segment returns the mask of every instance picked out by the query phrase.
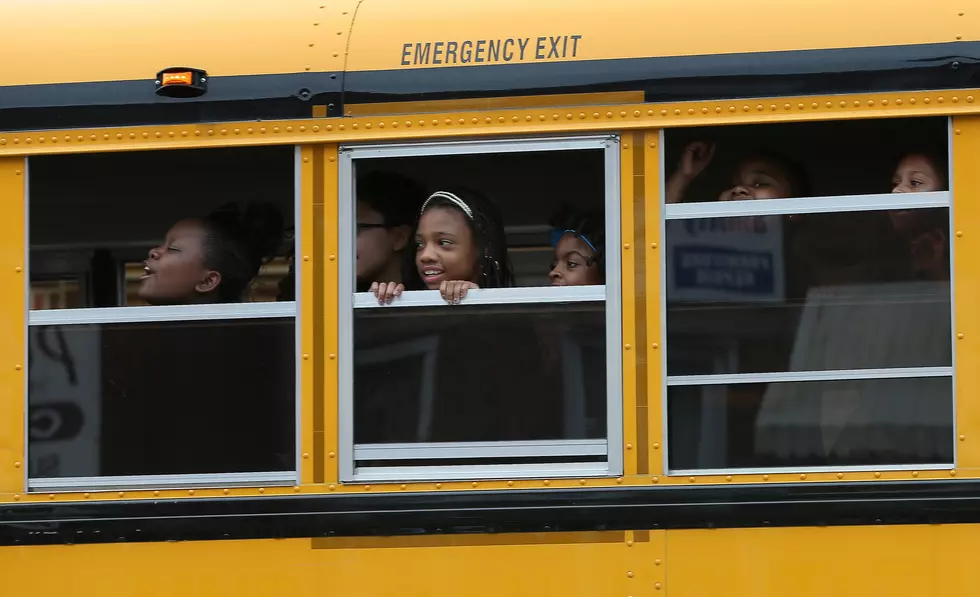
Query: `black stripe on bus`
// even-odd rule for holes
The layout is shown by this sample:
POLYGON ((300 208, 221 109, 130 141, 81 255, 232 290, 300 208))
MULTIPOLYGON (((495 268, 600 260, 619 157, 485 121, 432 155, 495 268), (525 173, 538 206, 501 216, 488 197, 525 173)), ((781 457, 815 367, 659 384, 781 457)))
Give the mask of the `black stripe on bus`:
POLYGON ((313 104, 331 106, 327 116, 341 116, 344 103, 414 101, 616 91, 644 91, 646 101, 685 101, 748 97, 926 90, 980 87, 980 41, 934 44, 673 57, 636 58, 546 63, 399 69, 395 70, 210 77, 208 94, 194 99, 172 99, 155 96, 153 80, 75 83, 0 87, 0 131, 88 127, 308 118, 313 104))
POLYGON ((345 73, 344 103, 363 103, 494 97, 516 95, 642 90, 648 102, 706 100, 731 98, 878 92, 980 87, 980 42, 952 42, 934 44, 691 56, 579 61, 549 63, 402 69, 345 73))
POLYGON ((49 84, 0 87, 0 131, 41 130, 65 128, 178 124, 211 122, 311 118, 313 105, 328 105, 328 116, 341 116, 342 73, 297 73, 291 74, 209 77, 207 93, 201 97, 181 99, 156 96, 154 79, 104 82, 49 84))
POLYGON ((620 530, 721 528, 980 523, 980 480, 945 481, 778 484, 760 486, 634 487, 376 494, 221 498, 195 498, 175 500, 5 504, 0 509, 0 545, 20 545, 316 537, 401 536, 431 534, 558 532, 620 530))

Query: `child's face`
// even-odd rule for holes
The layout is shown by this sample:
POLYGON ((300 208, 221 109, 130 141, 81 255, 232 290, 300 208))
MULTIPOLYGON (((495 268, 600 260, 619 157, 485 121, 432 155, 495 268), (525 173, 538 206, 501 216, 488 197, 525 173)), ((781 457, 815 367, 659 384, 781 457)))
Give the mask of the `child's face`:
POLYGON ((778 164, 766 159, 753 159, 741 163, 738 168, 732 180, 732 187, 722 193, 719 197, 719 201, 746 200, 785 198, 792 196, 792 190, 789 178, 782 167, 778 164))
POLYGON ((423 281, 428 289, 439 289, 441 282, 449 280, 479 282, 478 253, 474 236, 466 217, 461 211, 450 207, 438 206, 426 210, 420 219, 416 235, 416 266, 423 281))
POLYGON ((937 171, 934 164, 927 157, 920 154, 910 154, 900 161, 894 173, 892 182, 893 188, 892 193, 930 192, 944 190, 943 178, 937 171))
POLYGON ((214 290, 220 282, 220 275, 204 266, 204 250, 207 234, 201 223, 195 220, 184 220, 176 224, 171 228, 162 244, 150 250, 145 265, 145 272, 140 281, 138 294, 141 298, 154 305, 191 303, 201 300, 205 294, 214 290))
POLYGON ((601 284, 598 265, 594 260, 596 255, 586 242, 574 234, 566 233, 559 241, 555 250, 555 261, 549 275, 552 286, 573 286, 596 285, 601 284))
MULTIPOLYGON (((945 186, 942 177, 937 171, 931 160, 920 154, 910 154, 900 161, 893 176, 893 193, 929 192, 944 190, 945 186)), ((922 210, 891 210, 889 216, 895 230, 904 236, 913 236, 921 230, 927 221, 922 210)))
POLYGON ((378 282, 378 276, 384 274, 392 262, 398 263, 401 251, 409 241, 410 231, 409 226, 385 226, 383 215, 362 202, 358 202, 356 216, 358 229, 356 239, 356 276, 359 281, 378 282))

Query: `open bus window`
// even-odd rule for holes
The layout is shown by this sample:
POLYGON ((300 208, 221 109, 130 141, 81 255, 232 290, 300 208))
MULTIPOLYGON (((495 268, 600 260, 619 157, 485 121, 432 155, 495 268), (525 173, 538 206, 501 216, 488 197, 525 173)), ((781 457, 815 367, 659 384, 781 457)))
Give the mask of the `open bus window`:
POLYGON ((295 148, 277 147, 35 157, 30 163, 29 433, 30 489, 155 487, 219 484, 279 484, 295 482, 296 365, 295 360, 296 312, 289 275, 295 198, 295 148), (215 293, 212 272, 218 272, 218 287, 231 280, 235 290, 215 293))
POLYGON ((618 228, 619 198, 618 140, 609 136, 569 139, 506 141, 344 148, 341 169, 342 245, 348 252, 343 262, 341 295, 348 305, 341 308, 343 346, 341 412, 342 477, 343 481, 609 475, 621 473, 620 333, 618 228), (440 290, 444 281, 470 281, 474 285, 458 303, 450 305, 440 290), (371 284, 396 278, 404 286, 391 301, 380 305, 371 284), (576 254, 559 274, 553 271, 556 256, 571 239, 584 243, 576 254), (404 248, 389 267, 381 266, 377 251, 404 248), (400 203, 394 208, 375 197, 379 194, 400 203), (570 271, 592 267, 590 278, 570 271))
MULTIPOLYGON (((730 146, 766 141, 801 157, 801 167, 820 175, 811 178, 814 197, 766 201, 750 200, 670 204, 665 206, 665 352, 669 469, 675 472, 855 466, 948 466, 953 463, 953 420, 950 207, 946 151, 948 122, 925 120, 746 127, 697 130, 666 136, 667 156, 677 155, 692 138, 715 136, 730 146), (892 168, 886 159, 899 136, 904 148, 943 147, 930 162, 944 164, 942 172, 915 172, 911 178, 939 181, 937 187, 890 188, 892 168)), ((909 182, 908 172, 896 176, 895 187, 909 182)))
POLYGON ((907 118, 901 119, 818 122, 811 123, 671 129, 665 133, 665 200, 668 204, 769 199, 850 197, 890 193, 898 186, 907 191, 945 191, 947 187, 948 120, 940 118, 907 118), (912 164, 929 167, 931 173, 915 167, 920 174, 916 182, 892 179, 897 170, 912 164), (926 158, 903 162, 906 157, 926 158))

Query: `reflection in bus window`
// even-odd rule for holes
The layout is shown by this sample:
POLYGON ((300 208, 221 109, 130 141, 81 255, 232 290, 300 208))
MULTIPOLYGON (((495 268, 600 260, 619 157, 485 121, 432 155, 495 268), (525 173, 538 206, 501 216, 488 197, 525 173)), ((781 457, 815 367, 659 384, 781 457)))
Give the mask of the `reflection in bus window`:
POLYGON ((37 465, 31 477, 79 477, 285 471, 294 468, 293 447, 295 366, 293 321, 289 318, 275 319, 193 322, 131 323, 31 327, 30 341, 31 460, 37 465), (64 413, 78 412, 78 425, 64 413), (62 429, 71 422, 72 431, 62 429))
MULTIPOLYGON (((949 257, 947 250, 929 254, 939 261, 928 269, 937 277, 924 276, 918 249, 892 230, 889 212, 843 213, 683 220, 667 222, 667 291, 668 375, 935 366, 951 366, 950 329, 949 257), (704 353, 703 362, 671 358, 673 350, 704 353), (708 355, 729 355, 717 361, 708 355)), ((936 208, 905 216, 937 224, 941 230, 948 229, 948 209, 936 208)))
POLYGON ((440 309, 358 310, 355 320, 355 443, 506 441, 601 438, 605 436, 605 419, 604 306, 587 304, 554 312, 550 304, 531 306, 460 307, 448 311, 440 309))
MULTIPOLYGON (((942 462, 949 461, 953 408, 949 378, 906 379, 904 386, 892 380, 876 380, 705 385, 706 377, 717 376, 720 384, 733 374, 765 374, 771 372, 850 372, 873 377, 885 370, 952 367, 948 250, 930 253, 940 261, 925 272, 915 248, 893 228, 889 211, 671 221, 667 223, 667 363, 671 436, 678 442, 670 452, 671 466, 684 469, 767 466, 820 466, 854 461, 860 464, 942 462), (877 441, 849 451, 846 456, 814 452, 794 460, 794 443, 814 434, 827 434, 844 427, 857 437, 878 437, 877 441), (916 449, 908 453, 882 443, 903 433, 917 436, 916 449), (934 421, 923 432, 921 413, 927 410, 934 421), (828 408, 837 413, 834 423, 824 419, 828 408), (697 438, 707 443, 680 449, 697 438), (788 452, 782 461, 767 453, 788 452), (711 444, 711 458, 698 459, 711 444)), ((905 215, 947 229, 948 209, 936 208, 905 215)))
MULTIPOLYGON (((669 467, 676 471, 844 466, 949 464, 953 457, 952 311, 949 196, 944 151, 948 129, 944 120, 921 119, 724 128, 677 133, 668 154, 678 156, 678 170, 665 192, 665 310, 669 467), (705 203, 707 184, 723 184, 715 161, 741 142, 784 148, 787 155, 801 158, 813 175, 814 199, 732 205, 705 203), (675 205, 680 188, 698 205, 675 205), (699 142, 698 138, 715 138, 719 147, 699 142)), ((742 188, 722 193, 720 200, 800 197, 783 191, 794 178, 774 169, 774 159, 743 170, 742 188)))
POLYGON ((668 388, 668 411, 672 424, 669 437, 671 470, 736 468, 927 464, 953 462, 952 380, 946 376, 902 379, 869 379, 726 385, 674 386, 668 388))
POLYGON ((38 310, 45 309, 69 309, 82 307, 85 303, 82 291, 82 283, 76 279, 60 279, 58 280, 33 280, 30 285, 30 309, 38 310))

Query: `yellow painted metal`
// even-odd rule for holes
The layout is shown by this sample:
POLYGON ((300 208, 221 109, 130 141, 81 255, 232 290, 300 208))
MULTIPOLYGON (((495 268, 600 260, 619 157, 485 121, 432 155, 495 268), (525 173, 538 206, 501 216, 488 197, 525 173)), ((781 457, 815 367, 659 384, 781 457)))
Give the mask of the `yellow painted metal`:
POLYGON ((831 595, 860 596, 918 597, 924 595, 977 595, 975 554, 980 545, 980 526, 964 525, 819 527, 668 531, 666 540, 668 591, 669 597, 699 597, 707 595, 725 595, 763 597, 811 597, 831 595))
POLYGON ((339 245, 338 152, 338 145, 326 145, 323 149, 324 160, 322 166, 323 188, 317 207, 317 225, 322 236, 323 282, 317 289, 323 309, 322 342, 324 349, 320 358, 324 373, 322 422, 324 431, 323 443, 327 456, 325 463, 325 482, 336 483, 339 479, 338 451, 339 410, 339 372, 337 356, 339 352, 339 245))
POLYGON ((953 175, 951 187, 954 195, 953 253, 954 263, 954 310, 956 361, 956 400, 957 465, 962 473, 974 474, 980 470, 980 403, 977 393, 980 376, 977 365, 980 354, 980 312, 976 307, 980 302, 980 206, 977 201, 980 191, 980 171, 977 160, 980 155, 980 116, 953 118, 953 175))
MULTIPOLYGON (((877 472, 871 471, 849 471, 818 473, 803 473, 795 472, 763 474, 703 475, 693 477, 640 474, 621 478, 485 480, 481 481, 350 484, 338 484, 329 479, 294 487, 247 487, 146 490, 126 490, 121 497, 118 491, 84 491, 53 493, 33 493, 20 495, 19 501, 53 503, 96 501, 177 499, 205 499, 217 497, 250 497, 302 494, 309 495, 352 493, 432 493, 466 491, 512 490, 533 490, 546 491, 565 488, 670 485, 698 486, 703 485, 767 485, 772 484, 886 481, 921 481, 960 478, 978 479, 980 474, 976 469, 948 469, 944 470, 912 470, 877 472)), ((13 494, 0 492, 0 503, 11 502, 13 494)))
POLYGON ((642 103, 645 95, 642 91, 626 91, 624 92, 611 92, 525 96, 514 96, 494 98, 480 98, 361 104, 348 104, 345 109, 346 116, 371 116, 405 114, 420 114, 440 112, 448 112, 494 110, 512 108, 564 107, 586 105, 609 105, 642 103))
POLYGON ((646 253, 643 249, 646 245, 645 209, 647 200, 645 179, 647 175, 646 168, 648 149, 645 142, 646 131, 637 131, 632 134, 633 175, 631 179, 633 203, 633 226, 632 275, 634 282, 632 297, 634 318, 633 347, 635 366, 634 392, 636 441, 634 447, 636 463, 636 475, 647 475, 650 470, 649 448, 650 444, 648 420, 649 404, 647 375, 649 354, 647 336, 649 315, 647 311, 645 297, 651 292, 657 292, 657 288, 649 286, 646 276, 646 253))
POLYGON ((607 106, 581 106, 562 108, 534 108, 357 118, 130 127, 0 133, 0 155, 25 155, 285 144, 365 142, 501 135, 546 134, 699 126, 923 116, 980 114, 980 89, 965 90, 777 98, 607 106))
POLYGON ((646 373, 648 408, 646 414, 649 439, 648 454, 651 477, 657 478, 664 473, 664 449, 665 442, 663 415, 665 397, 663 393, 663 358, 662 353, 663 323, 661 317, 661 264, 663 247, 661 237, 661 147, 659 130, 645 131, 645 174, 644 181, 645 203, 644 211, 645 219, 643 223, 646 233, 643 249, 646 257, 644 264, 646 284, 651 289, 645 296, 647 338, 646 347, 648 354, 646 373))
POLYGON ((0 500, 18 499, 23 492, 27 461, 24 453, 26 350, 26 263, 25 257, 27 162, 21 158, 0 158, 0 221, 3 227, 0 244, 0 500))
POLYGON ((511 595, 518 597, 615 595, 689 597, 720 595, 768 597, 840 595, 844 597, 946 595, 976 595, 976 576, 973 558, 980 545, 980 525, 964 524, 645 531, 511 535, 472 535, 337 539, 307 539, 118 544, 0 548, 0 573, 7 594, 56 595, 97 594, 102 597, 159 596, 306 594, 446 596, 464 594, 476 597, 511 595))
POLYGON ((315 298, 318 294, 310 281, 314 280, 314 273, 319 257, 313 250, 314 238, 314 203, 316 199, 314 180, 314 156, 317 148, 303 145, 300 149, 299 205, 298 244, 295 249, 294 266, 300 282, 299 305, 299 325, 301 359, 300 392, 300 481, 304 486, 315 482, 315 466, 318 443, 322 444, 322 438, 317 438, 316 418, 314 417, 316 396, 315 385, 317 356, 315 330, 315 298))
POLYGON ((503 535, 427 536, 400 538, 308 539, 124 544, 78 546, 0 547, 0 572, 6 596, 27 593, 39 597, 51 595, 97 594, 101 597, 226 595, 243 596, 329 594, 333 595, 386 596, 394 595, 437 596, 561 595, 565 596, 628 595, 650 597, 658 594, 654 560, 663 556, 664 531, 638 533, 606 532, 503 535))
POLYGON ((621 191, 620 214, 621 245, 618 249, 621 257, 622 345, 620 350, 622 357, 622 388, 623 442, 621 446, 609 445, 609 451, 619 450, 623 453, 624 473, 625 477, 637 475, 637 456, 638 448, 636 389, 637 365, 634 348, 636 344, 634 257, 636 249, 634 222, 634 157, 637 139, 642 139, 642 133, 631 133, 622 134, 620 146, 621 153, 620 182, 621 191))
POLYGON ((312 174, 312 189, 309 216, 310 253, 305 256, 312 265, 309 269, 309 274, 305 279, 305 285, 309 290, 310 306, 313 312, 310 324, 314 347, 311 359, 314 364, 314 371, 312 387, 313 399, 312 417, 310 423, 313 428, 314 440, 313 463, 313 481, 321 485, 325 480, 326 456, 325 436, 328 432, 325 421, 324 388, 326 372, 324 362, 326 357, 324 347, 326 332, 323 300, 324 284, 324 263, 326 259, 324 248, 323 207, 325 158, 323 145, 313 146, 311 162, 312 174))
POLYGON ((522 61, 517 54, 511 62, 552 62, 657 56, 677 56, 934 43, 980 39, 980 14, 970 9, 960 0, 937 0, 926 8, 909 0, 892 1, 884 11, 879 4, 856 4, 847 0, 824 0, 820 3, 764 2, 735 3, 719 0, 692 3, 675 0, 622 0, 601 5, 581 0, 558 3, 499 0, 491 4, 448 0, 427 0, 424 4, 385 0, 367 0, 360 6, 350 43, 347 69, 351 71, 412 68, 414 47, 409 48, 408 65, 404 64, 405 43, 529 39, 522 61), (549 58, 550 40, 543 40, 543 59, 537 58, 539 37, 562 36, 559 58, 549 58), (564 36, 581 35, 573 58, 571 41, 565 46, 564 36), (651 35, 653 28, 662 33, 683 28, 684 35, 651 35))
POLYGON ((503 0, 491 3, 432 0, 408 3, 397 0, 256 0, 246 3, 229 0, 146 2, 103 0, 81 3, 68 0, 6 0, 0 4, 0 23, 13 24, 0 41, 0 55, 19 59, 0 61, 0 85, 25 85, 84 81, 151 80, 158 70, 172 66, 202 67, 215 76, 259 74, 350 71, 413 68, 404 64, 405 43, 527 39, 523 63, 591 60, 659 56, 677 56, 936 43, 980 39, 980 15, 961 0, 936 0, 925 10, 913 0, 893 0, 885 10, 873 3, 856 4, 847 0, 825 0, 820 3, 776 3, 764 0, 742 3, 713 0, 698 2, 623 0, 599 6, 585 0, 569 0, 558 4, 503 0), (561 37, 561 58, 549 58, 549 36, 561 37), (651 27, 668 32, 683 25, 685 35, 651 35, 651 27))
MULTIPOLYGON (((81 4, 67 0, 47 0, 42 4, 28 0, 6 0, 0 4, 0 22, 7 24, 10 34, 0 38, 0 55, 19 58, 0 61, 0 85, 21 85, 91 81, 144 80, 151 85, 156 73, 166 67, 183 66, 205 69, 212 76, 342 71, 353 15, 359 0, 302 0, 235 2, 228 0, 169 0, 165 2, 130 2, 126 0, 102 0, 81 4)), ((152 99, 152 85, 147 96, 152 99)))

